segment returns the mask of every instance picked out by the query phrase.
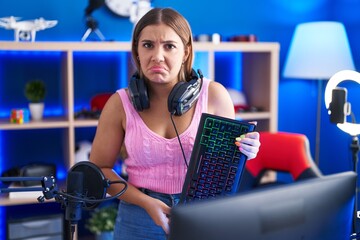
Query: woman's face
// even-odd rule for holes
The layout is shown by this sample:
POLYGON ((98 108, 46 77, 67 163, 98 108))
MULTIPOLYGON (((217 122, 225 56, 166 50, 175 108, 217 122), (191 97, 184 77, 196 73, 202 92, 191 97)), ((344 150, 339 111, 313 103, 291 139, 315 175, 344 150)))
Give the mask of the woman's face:
POLYGON ((188 52, 185 48, 180 38, 172 28, 164 24, 160 24, 158 25, 150 25, 144 28, 139 37, 138 46, 138 55, 141 69, 146 78, 152 82, 161 83, 178 82, 178 75, 183 63, 186 59, 188 55, 188 52))

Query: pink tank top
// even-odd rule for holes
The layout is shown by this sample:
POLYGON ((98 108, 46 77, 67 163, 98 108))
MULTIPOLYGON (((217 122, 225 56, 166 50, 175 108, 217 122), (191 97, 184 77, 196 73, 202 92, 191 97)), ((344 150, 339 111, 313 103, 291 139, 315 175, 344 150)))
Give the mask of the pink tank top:
MULTIPOLYGON (((187 169, 177 137, 171 139, 167 139, 155 133, 148 128, 139 115, 133 106, 124 88, 117 91, 123 104, 126 115, 126 122, 125 137, 124 141, 128 156, 125 162, 127 169, 128 177, 128 182, 137 187, 146 188, 158 192, 169 194, 181 193, 187 169)), ((180 134, 180 139, 185 153, 186 159, 189 162, 195 139, 199 122, 203 112, 207 112, 208 96, 208 88, 210 80, 204 78, 202 88, 198 99, 195 105, 195 110, 193 118, 190 125, 184 132, 180 134)))

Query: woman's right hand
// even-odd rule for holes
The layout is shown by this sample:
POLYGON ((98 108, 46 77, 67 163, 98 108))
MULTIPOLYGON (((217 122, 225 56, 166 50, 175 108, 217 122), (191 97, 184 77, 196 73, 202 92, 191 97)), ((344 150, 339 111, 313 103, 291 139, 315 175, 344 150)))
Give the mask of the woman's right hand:
POLYGON ((171 208, 163 202, 160 200, 150 197, 146 204, 144 208, 153 220, 155 224, 162 227, 166 234, 169 234, 169 220, 170 212, 171 208))

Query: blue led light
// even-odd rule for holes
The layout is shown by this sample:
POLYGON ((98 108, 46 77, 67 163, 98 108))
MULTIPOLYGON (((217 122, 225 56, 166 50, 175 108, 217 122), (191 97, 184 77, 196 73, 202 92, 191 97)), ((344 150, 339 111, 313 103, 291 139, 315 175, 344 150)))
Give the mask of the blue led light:
POLYGON ((1 58, 15 57, 17 59, 27 58, 30 59, 39 58, 43 59, 49 57, 54 58, 58 58, 62 53, 59 51, 14 51, 16 50, 8 51, 1 51, 0 49, 0 54, 1 58))
POLYGON ((3 171, 3 163, 4 161, 3 156, 3 146, 4 148, 3 139, 3 131, 0 131, 0 173, 4 172, 3 171))
POLYGON ((239 90, 240 92, 242 89, 242 68, 242 56, 244 56, 240 53, 236 53, 238 54, 234 54, 233 62, 234 63, 229 65, 233 68, 232 69, 233 81, 231 86, 235 89, 239 90))
POLYGON ((56 180, 59 181, 65 180, 67 177, 67 170, 62 166, 57 165, 56 168, 57 166, 56 180))
POLYGON ((243 54, 240 52, 217 52, 215 56, 216 66, 215 77, 215 81, 222 83, 226 88, 230 88, 235 89, 241 91, 242 89, 242 68, 243 54))
POLYGON ((118 66, 120 73, 119 72, 118 84, 117 88, 123 88, 128 86, 128 68, 127 64, 124 64, 122 63, 127 62, 128 58, 128 54, 124 52, 125 53, 120 54, 120 61, 118 66))
MULTIPOLYGON (((44 112, 44 116, 46 117, 63 116, 64 114, 64 110, 61 108, 57 107, 53 108, 45 107, 44 112)), ((0 112, 0 118, 10 118, 10 113, 12 109, 15 109, 15 107, 8 107, 5 109, 1 109, 0 112)), ((16 109, 18 109, 17 107, 16 109)))
POLYGON ((64 114, 64 110, 61 108, 45 108, 44 111, 44 116, 63 116, 64 114))
MULTIPOLYGON (((209 57, 207 52, 195 52, 195 57, 194 68, 197 68, 194 70, 200 69, 202 72, 204 76, 204 77, 209 78, 208 65, 208 57, 209 57)), ((212 80, 214 80, 213 78, 212 80)))

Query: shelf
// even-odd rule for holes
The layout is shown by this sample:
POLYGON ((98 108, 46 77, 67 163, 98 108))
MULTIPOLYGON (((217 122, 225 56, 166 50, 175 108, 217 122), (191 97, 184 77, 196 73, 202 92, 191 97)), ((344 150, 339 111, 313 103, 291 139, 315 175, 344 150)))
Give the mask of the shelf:
MULTIPOLYGON (((65 112, 66 117, 60 118, 46 118, 40 122, 31 122, 23 124, 10 124, 7 119, 0 119, 0 130, 52 129, 65 128, 64 137, 66 149, 64 151, 66 165, 70 167, 75 163, 75 154, 76 134, 82 128, 96 128, 98 121, 91 119, 74 119, 75 103, 78 98, 77 94, 81 93, 80 79, 95 76, 81 75, 88 70, 88 65, 92 64, 98 68, 97 63, 99 55, 96 53, 109 52, 117 57, 108 59, 106 63, 116 62, 115 67, 120 69, 107 77, 127 78, 130 73, 125 74, 130 68, 130 60, 127 55, 116 56, 117 53, 131 53, 131 42, 22 42, 2 41, 0 45, 0 59, 8 65, 16 64, 16 55, 22 56, 21 50, 31 53, 30 58, 35 55, 40 63, 37 71, 41 71, 41 66, 44 60, 40 57, 43 52, 59 52, 60 54, 53 55, 57 79, 61 80, 60 94, 61 104, 60 108, 65 112), (87 53, 84 58, 76 53, 87 53), (6 62, 11 52, 10 62, 6 62)), ((219 44, 208 42, 194 42, 194 53, 205 53, 205 58, 201 57, 200 65, 205 66, 206 77, 220 82, 224 79, 215 79, 217 71, 223 71, 217 68, 217 53, 241 53, 241 61, 235 63, 241 65, 239 75, 231 79, 241 79, 243 87, 242 91, 247 97, 248 105, 258 107, 264 111, 258 112, 237 113, 236 117, 243 120, 260 122, 258 129, 272 131, 277 131, 277 113, 279 53, 280 47, 278 43, 268 42, 223 42, 219 44)), ((101 65, 102 68, 106 67, 106 72, 109 65, 101 65)), ((11 72, 4 76, 10 78, 11 72)), ((0 74, 0 82, 4 80, 0 74)), ((37 69, 31 69, 32 73, 37 69)), ((127 82, 126 78, 122 83, 127 82)))
MULTIPOLYGON (((20 42, 4 41, 0 41, 0 50, 4 50, 6 51, 10 50, 33 51, 69 51, 73 52, 80 51, 91 51, 95 52, 112 51, 118 52, 119 51, 130 51, 131 47, 131 42, 20 42)), ((237 52, 235 51, 248 52, 279 52, 279 43, 267 42, 244 43, 236 42, 223 42, 219 44, 215 44, 210 42, 194 42, 194 50, 197 51, 206 51, 204 52, 220 51, 237 52)))
MULTIPOLYGON (((0 130, 14 130, 37 129, 41 129, 62 128, 66 128, 70 125, 68 121, 59 119, 44 119, 37 122, 31 121, 27 123, 19 124, 11 123, 8 121, 0 120, 0 130)), ((271 116, 270 112, 246 112, 242 113, 236 113, 236 118, 244 120, 263 119, 267 119, 271 116)), ((83 119, 79 120, 76 120, 72 123, 74 127, 96 127, 98 123, 98 120, 90 119, 83 119)))
MULTIPOLYGON (((36 122, 32 121, 22 124, 14 124, 7 118, 0 118, 0 143, 5 143, 0 150, 0 164, 8 166, 15 165, 19 159, 30 156, 37 160, 40 156, 42 160, 52 159, 63 161, 66 170, 75 164, 75 146, 84 134, 93 135, 98 123, 98 119, 75 119, 75 110, 95 92, 100 92, 101 85, 97 85, 97 74, 103 78, 103 83, 111 86, 111 92, 117 91, 117 84, 126 84, 132 67, 130 58, 131 52, 131 42, 22 42, 0 41, 0 91, 0 108, 4 117, 9 110, 9 106, 16 106, 20 103, 20 90, 14 91, 16 77, 24 82, 24 76, 39 73, 50 77, 51 83, 57 85, 53 89, 55 102, 54 107, 60 110, 61 117, 45 117, 42 121, 36 122), (94 89, 88 93, 83 88, 84 84, 93 84, 94 89), (46 144, 51 145, 54 149, 41 150, 46 144), (106 55, 105 61, 101 61, 102 53, 111 53, 106 55), (31 150, 30 154, 22 149, 27 147, 31 150), (12 91, 19 94, 15 96, 10 94, 12 91), (11 158, 5 155, 12 151, 11 158), (37 130, 33 131, 20 132, 24 130, 37 130), (30 63, 32 68, 26 69, 30 63), (117 82, 112 86, 112 81, 117 82), (38 141, 41 145, 38 149, 38 141), (22 72, 23 67, 26 71, 22 72)), ((206 77, 221 83, 224 71, 217 57, 229 54, 234 54, 239 61, 230 60, 229 64, 238 65, 238 71, 231 72, 228 78, 232 81, 241 81, 242 87, 241 91, 246 95, 248 106, 254 106, 262 110, 258 112, 242 112, 236 114, 236 118, 241 120, 258 122, 256 131, 277 131, 278 117, 278 93, 279 53, 280 47, 278 43, 268 42, 245 43, 239 42, 223 42, 219 44, 208 42, 194 42, 195 62, 200 65, 206 77)), ((24 198, 19 199, 9 198, 5 196, 0 197, 0 206, 12 206, 30 204, 38 204, 37 197, 28 199, 24 198)), ((43 203, 54 202, 54 200, 47 200, 43 203)))
MULTIPOLYGON (((42 203, 38 202, 36 198, 9 198, 5 196, 6 197, 0 197, 0 206, 14 206, 18 205, 33 204, 41 204, 51 202, 55 202, 55 200, 54 199, 46 200, 42 203)), ((41 196, 40 194, 39 196, 41 196)))
POLYGON ((0 50, 8 50, 31 51, 55 51, 62 52, 86 51, 100 52, 107 51, 130 51, 131 44, 128 42, 12 42, 0 42, 0 50))
POLYGON ((249 120, 262 119, 269 119, 271 117, 271 113, 269 112, 248 112, 246 113, 236 113, 236 118, 238 119, 245 120, 249 120))
POLYGON ((14 130, 35 129, 41 129, 62 128, 66 128, 69 126, 69 122, 62 118, 46 118, 41 121, 32 121, 25 123, 22 124, 10 123, 9 119, 5 120, 4 119, 0 120, 0 130, 14 130))
POLYGON ((214 52, 218 51, 229 52, 250 52, 254 53, 265 52, 273 52, 271 51, 278 52, 279 50, 279 45, 278 43, 268 42, 223 42, 219 44, 215 44, 210 42, 194 42, 194 47, 195 51, 214 52))
POLYGON ((74 126, 77 127, 96 127, 98 123, 98 120, 94 120, 90 119, 88 120, 77 120, 74 122, 74 126))
MULTIPOLYGON (((0 141, 5 142, 14 135, 21 139, 24 134, 20 131, 31 129, 36 130, 57 129, 54 131, 42 131, 39 135, 41 141, 48 141, 41 139, 47 134, 55 133, 53 140, 60 142, 57 147, 61 148, 62 159, 67 167, 71 167, 75 162, 75 142, 81 140, 80 136, 86 133, 93 135, 93 127, 95 131, 98 123, 98 119, 75 119, 75 110, 87 99, 103 86, 97 84, 98 74, 106 80, 101 82, 109 85, 113 93, 119 84, 126 85, 131 69, 131 42, 22 42, 0 41, 0 64, 4 63, 0 73, 0 89, 4 89, 0 98, 0 109, 8 112, 8 105, 16 106, 22 100, 16 100, 21 97, 19 89, 16 96, 9 95, 16 83, 12 80, 16 77, 24 82, 24 74, 40 73, 52 80, 56 108, 61 110, 62 117, 45 117, 42 121, 19 124, 10 123, 8 119, 4 118, 0 119, 0 131, 8 131, 0 141), (84 83, 94 88, 82 97, 84 83), (35 61, 30 70, 26 69, 27 63, 35 61), (28 71, 22 72, 17 70, 23 68, 28 71), (110 53, 105 55, 104 60, 102 53, 110 53), (15 133, 11 130, 20 130, 15 133)), ((223 72, 227 66, 221 66, 221 58, 229 53, 235 55, 237 60, 228 59, 230 64, 239 65, 236 72, 231 71, 229 81, 240 81, 249 106, 254 106, 263 111, 257 112, 236 113, 236 118, 247 121, 258 121, 258 130, 277 131, 278 117, 278 93, 279 53, 280 47, 278 43, 270 42, 223 42, 219 44, 208 42, 194 42, 194 50, 197 55, 195 62, 200 65, 207 78, 220 82, 224 81, 223 72)), ((22 146, 13 146, 7 149, 20 149, 31 139, 33 132, 29 131, 22 146)), ((10 143, 14 144, 18 143, 14 136, 10 143)), ((50 159, 55 159, 59 156, 49 156, 50 159)), ((6 205, 8 200, 1 199, 6 205)), ((0 155, 0 160, 7 158, 0 155)), ((20 204, 16 201, 13 205, 20 204)), ((53 154, 51 150, 48 154, 53 154)), ((28 202, 24 200, 20 202, 28 202)))

